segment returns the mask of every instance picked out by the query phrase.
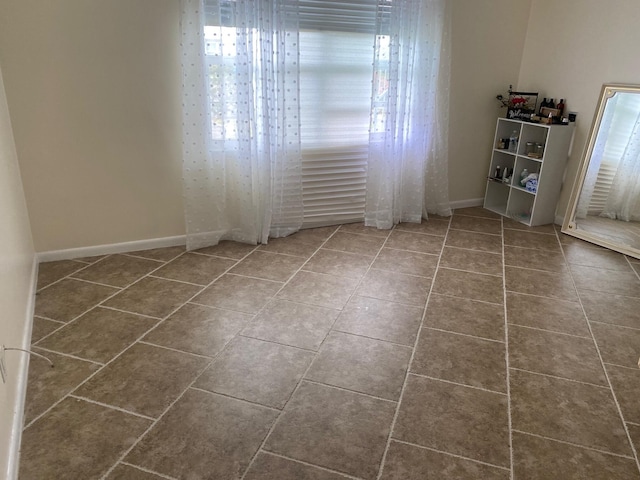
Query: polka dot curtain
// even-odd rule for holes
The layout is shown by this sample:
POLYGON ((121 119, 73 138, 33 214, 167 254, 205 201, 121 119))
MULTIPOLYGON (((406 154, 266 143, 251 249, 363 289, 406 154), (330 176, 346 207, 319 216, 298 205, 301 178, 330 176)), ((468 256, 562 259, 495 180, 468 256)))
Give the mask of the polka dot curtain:
POLYGON ((267 242, 268 237, 285 236, 298 230, 303 222, 299 112, 298 21, 295 2, 288 0, 182 0, 181 39, 183 82, 183 174, 188 250, 215 244, 224 239, 254 244, 267 242))
POLYGON ((378 0, 379 9, 374 64, 374 98, 370 133, 365 218, 366 225, 387 229, 400 222, 418 222, 429 214, 451 215, 448 196, 447 139, 450 53, 449 42, 450 6, 446 0, 378 0))

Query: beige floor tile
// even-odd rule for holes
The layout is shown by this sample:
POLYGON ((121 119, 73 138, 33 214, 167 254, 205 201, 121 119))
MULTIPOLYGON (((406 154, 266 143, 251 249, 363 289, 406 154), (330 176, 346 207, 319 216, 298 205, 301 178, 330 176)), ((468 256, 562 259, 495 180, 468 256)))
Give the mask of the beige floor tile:
POLYGON ((640 424, 640 404, 637 399, 640 398, 640 370, 637 368, 625 368, 612 365, 606 365, 606 369, 625 421, 640 424))
POLYGON ((163 477, 150 473, 128 465, 120 464, 106 477, 106 480, 163 480, 163 477))
POLYGON ((513 428, 517 430, 617 454, 630 455, 631 452, 623 425, 618 413, 611 393, 609 389, 541 375, 512 370, 510 373, 512 421, 513 428))
POLYGON ((517 247, 531 248, 551 251, 556 252, 560 252, 560 245, 555 234, 548 234, 517 230, 505 229, 503 234, 504 238, 504 244, 517 247))
POLYGON ((362 255, 321 248, 304 264, 303 270, 315 272, 360 279, 365 274, 374 258, 372 255, 362 255))
POLYGON ((374 227, 365 227, 363 223, 351 223, 349 224, 344 224, 339 227, 339 232, 344 233, 349 233, 370 235, 378 237, 386 238, 389 234, 390 230, 379 229, 374 227))
POLYGON ((223 310, 205 306, 190 304, 185 304, 142 339, 146 342, 191 353, 208 356, 214 356, 219 353, 230 340, 245 326, 251 321, 252 315, 227 310, 223 310))
POLYGON ((185 254, 171 261, 154 273, 154 276, 201 285, 207 285, 224 273, 236 263, 235 260, 224 258, 215 257, 192 253, 185 253, 185 254))
POLYGON ((422 375, 503 393, 507 393, 505 348, 503 343, 463 335, 424 328, 421 332, 411 367, 411 372, 422 375))
POLYGON ((421 307, 410 306, 367 297, 353 296, 343 310, 334 326, 335 330, 406 345, 413 346, 415 341, 422 317, 423 311, 421 307))
POLYGON ((241 276, 225 274, 204 290, 197 296, 193 300, 194 302, 215 307, 233 310, 246 313, 256 313, 276 294, 283 284, 279 282, 257 279, 241 276))
POLYGON ((509 355, 511 367, 599 385, 607 386, 606 378, 594 343, 591 338, 575 337, 559 333, 543 331, 512 325, 509 329, 509 355))
POLYGON ((365 276, 357 291, 357 295, 423 307, 427 299, 432 280, 429 278, 414 276, 374 269, 371 269, 365 276))
POLYGON ((640 329, 640 298, 625 297, 608 293, 602 293, 590 290, 578 292, 587 317, 590 321, 594 321, 602 323, 608 323, 640 329))
POLYGON ((368 235, 362 235, 350 233, 344 233, 341 231, 337 231, 323 246, 323 248, 357 254, 366 255, 376 255, 385 241, 385 237, 380 237, 368 235))
POLYGON ((372 268, 406 274, 422 276, 431 278, 435 275, 435 271, 438 263, 438 255, 426 254, 403 250, 399 250, 388 248, 383 248, 373 264, 372 268))
POLYGON ((81 279, 115 287, 125 287, 163 265, 156 261, 123 255, 111 255, 73 274, 73 278, 81 279))
POLYGON ((92 308, 110 296, 118 292, 116 288, 94 284, 72 279, 65 279, 39 292, 36 297, 35 308, 35 315, 45 317, 54 320, 65 322, 69 321, 92 308))
POLYGON ((325 341, 319 353, 305 377, 306 379, 363 393, 391 400, 397 401, 400 395, 404 378, 411 356, 411 348, 368 338, 337 332, 331 332, 325 341))
POLYGON ((37 342, 46 336, 65 325, 63 322, 53 321, 38 317, 34 317, 33 322, 31 342, 33 344, 37 342))
POLYGON ((140 314, 160 318, 164 318, 193 296, 200 291, 201 287, 164 279, 147 277, 117 294, 104 303, 105 306, 140 314))
POLYGON ((83 257, 75 258, 72 260, 86 264, 92 264, 106 257, 108 255, 97 255, 95 256, 83 257))
POLYGON ((505 265, 555 272, 567 272, 568 270, 563 253, 536 249, 517 247, 505 245, 504 249, 505 265))
POLYGON ((401 230, 393 230, 384 246, 395 249, 406 250, 423 253, 438 255, 441 253, 443 241, 444 240, 442 236, 409 232, 401 230))
POLYGON ((554 234, 556 231, 554 224, 550 224, 531 227, 522 223, 507 217, 503 217, 503 228, 506 229, 521 230, 533 232, 554 234))
POLYGON ((128 313, 97 307, 77 319, 38 343, 38 346, 54 351, 71 355, 96 362, 105 363, 109 361, 128 347, 156 324, 157 320, 128 313))
POLYGON ((172 407, 154 427, 133 449, 125 458, 126 462, 175 478, 195 478, 235 479, 241 477, 277 416, 277 411, 231 398, 200 391, 189 389, 172 407))
POLYGON ((348 477, 316 467, 308 465, 268 453, 259 453, 256 458, 253 464, 244 478, 246 480, 298 480, 302 479, 309 480, 346 480, 348 477))
POLYGON ((591 323, 591 328, 602 357, 604 362, 632 368, 638 368, 638 359, 640 351, 640 330, 631 329, 608 324, 591 323))
POLYGON ((640 478, 635 461, 631 458, 624 458, 607 454, 525 434, 513 432, 514 466, 515 478, 531 480, 547 480, 551 477, 566 480, 602 480, 623 479, 636 480, 640 478))
POLYGON ((507 317, 509 323, 590 338, 591 336, 587 322, 581 307, 579 303, 551 298, 540 297, 509 292, 507 292, 507 317))
POLYGON ((275 428, 268 438, 265 445, 266 450, 292 458, 367 479, 375 479, 383 455, 395 409, 395 403, 320 385, 303 382, 292 398, 275 428))
POLYGON ((55 261, 42 263, 38 264, 38 272, 37 289, 39 290, 46 286, 67 276, 87 266, 86 264, 70 260, 63 260, 59 261, 55 261))
POLYGON ((285 238, 294 237, 299 240, 307 242, 318 246, 328 239, 332 235, 340 228, 336 225, 331 226, 312 228, 301 229, 293 235, 285 238))
POLYGON ((408 442, 499 466, 509 467, 509 439, 507 405, 507 396, 477 389, 410 375, 405 390, 392 437, 399 440, 408 442))
POLYGON ((570 275, 566 273, 547 272, 507 266, 505 268, 505 287, 507 291, 540 296, 562 300, 577 302, 578 300, 577 294, 570 275))
POLYGON ((472 250, 449 247, 445 247, 440 260, 440 266, 456 269, 501 276, 503 275, 503 264, 501 255, 497 254, 472 250))
POLYGON ((635 297, 640 297, 640 281, 635 273, 631 271, 625 272, 575 265, 571 265, 570 270, 573 276, 577 289, 581 291, 585 290, 635 297))
POLYGON ((299 271, 279 293, 277 297, 281 299, 328 308, 342 309, 355 289, 358 283, 357 279, 341 277, 304 271, 299 271))
POLYGON ((242 334, 246 336, 311 350, 317 350, 333 325, 338 315, 337 310, 290 302, 282 300, 272 300, 257 316, 254 321, 243 330, 242 334))
POLYGON ((499 254, 502 252, 502 241, 500 236, 481 233, 458 230, 450 230, 447 236, 446 243, 447 246, 499 254))
POLYGON ((504 306, 491 304, 473 300, 447 296, 432 293, 429 300, 425 316, 425 326, 443 330, 485 338, 493 340, 504 341, 504 306))
POLYGON ((441 294, 495 303, 503 303, 503 281, 501 277, 443 268, 439 268, 436 277, 433 288, 433 292, 441 294))
POLYGON ((76 395, 124 409, 131 412, 157 418, 187 387, 207 365, 208 359, 144 344, 136 344, 124 353, 75 391, 76 395))
POLYGON ((456 215, 451 220, 450 228, 452 229, 472 231, 476 232, 500 235, 502 231, 502 223, 500 219, 492 219, 460 215, 456 215))
POLYGON ((239 260, 241 259, 257 248, 257 245, 253 245, 235 242, 233 241, 222 241, 217 245, 203 248, 196 250, 199 253, 239 260))
POLYGON ((292 256, 260 251, 257 251, 252 253, 231 269, 231 273, 281 282, 286 282, 305 262, 303 258, 292 256))
POLYGON ((485 209, 482 207, 468 207, 464 208, 454 209, 454 216, 462 215, 469 216, 485 218, 496 219, 500 219, 501 217, 500 215, 485 209))
POLYGON ((262 251, 285 254, 300 257, 307 259, 312 256, 322 243, 323 242, 313 242, 309 243, 304 239, 299 239, 293 235, 289 237, 269 239, 268 244, 259 245, 258 251, 262 251))
POLYGON ((432 218, 431 215, 427 221, 423 219, 421 223, 412 223, 406 222, 400 223, 395 226, 395 230, 442 236, 446 235, 449 225, 450 220, 441 218, 432 218))
POLYGON ((44 355, 54 363, 54 367, 42 359, 34 358, 29 364, 27 391, 24 411, 25 425, 28 424, 69 393, 99 369, 100 365, 33 348, 35 352, 44 355))
POLYGON ((130 255, 140 257, 158 261, 167 262, 171 260, 180 255, 186 251, 185 246, 174 246, 172 247, 168 247, 151 249, 131 252, 127 254, 130 255))
POLYGON ((631 267, 624 255, 613 251, 601 249, 596 249, 579 245, 568 245, 563 248, 568 263, 574 265, 579 265, 597 268, 601 268, 627 272, 632 272, 631 267))
POLYGON ((391 441, 388 451, 381 480, 432 480, 455 479, 509 480, 510 476, 509 470, 493 467, 458 457, 411 445, 404 444, 396 441, 391 441))
POLYGON ((98 405, 71 398, 67 398, 29 428, 22 434, 22 446, 20 454, 20 468, 19 479, 24 480, 57 479, 88 479, 101 478, 151 424, 149 420, 98 405))
POLYGON ((198 388, 275 408, 282 409, 313 359, 313 353, 296 348, 244 337, 236 337, 198 379, 194 386, 198 388))

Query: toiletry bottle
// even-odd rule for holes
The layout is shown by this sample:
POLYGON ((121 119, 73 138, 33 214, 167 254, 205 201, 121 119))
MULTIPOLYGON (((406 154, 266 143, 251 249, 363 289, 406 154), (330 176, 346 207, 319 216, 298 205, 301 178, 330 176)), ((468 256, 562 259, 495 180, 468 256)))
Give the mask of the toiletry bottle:
POLYGON ((517 130, 514 130, 511 135, 509 139, 509 151, 515 153, 517 152, 518 138, 518 134, 517 130))
POLYGON ((499 179, 501 178, 501 168, 499 165, 496 167, 495 176, 494 178, 499 179))
POLYGON ((527 168, 523 169, 520 175, 520 183, 523 187, 524 186, 523 182, 524 180, 529 174, 528 170, 526 169, 527 168))
POLYGON ((556 108, 559 110, 559 117, 562 118, 564 109, 565 108, 564 99, 561 99, 556 108))

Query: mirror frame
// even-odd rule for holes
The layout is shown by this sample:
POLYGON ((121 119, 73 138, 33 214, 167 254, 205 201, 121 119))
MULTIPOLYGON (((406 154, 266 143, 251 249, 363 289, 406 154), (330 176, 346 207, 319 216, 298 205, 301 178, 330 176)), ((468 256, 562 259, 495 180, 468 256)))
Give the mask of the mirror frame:
POLYGON ((575 221, 575 216, 580 196, 589 166, 589 162, 595 146, 597 136, 608 99, 612 97, 619 92, 628 92, 640 94, 640 85, 620 84, 604 84, 602 87, 597 109, 589 133, 588 142, 581 160, 579 168, 572 189, 561 232, 589 242, 624 254, 636 258, 640 258, 640 250, 628 246, 613 243, 596 235, 577 229, 575 221))

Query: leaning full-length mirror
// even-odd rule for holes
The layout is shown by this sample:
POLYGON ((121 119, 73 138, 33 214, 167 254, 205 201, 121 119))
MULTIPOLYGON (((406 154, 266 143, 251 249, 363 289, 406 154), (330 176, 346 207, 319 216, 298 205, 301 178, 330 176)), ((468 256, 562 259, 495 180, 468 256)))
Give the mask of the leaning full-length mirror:
POLYGON ((569 205, 562 228, 563 232, 588 241, 635 257, 640 259, 640 86, 622 85, 604 85, 585 152, 573 189, 569 205))

